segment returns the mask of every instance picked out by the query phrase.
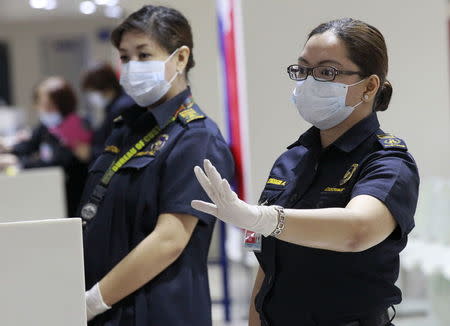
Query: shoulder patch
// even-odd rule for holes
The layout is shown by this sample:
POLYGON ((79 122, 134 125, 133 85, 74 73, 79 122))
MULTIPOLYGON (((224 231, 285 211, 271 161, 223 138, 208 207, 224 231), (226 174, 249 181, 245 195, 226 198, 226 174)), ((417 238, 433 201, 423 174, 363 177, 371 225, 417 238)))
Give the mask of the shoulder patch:
POLYGON ((384 149, 398 149, 405 150, 406 152, 407 148, 406 143, 401 139, 391 134, 387 134, 383 133, 384 134, 377 134, 377 137, 379 142, 384 149))
POLYGON ((195 120, 207 118, 194 107, 196 106, 189 106, 189 107, 179 112, 178 117, 178 118, 183 124, 187 124, 195 120))

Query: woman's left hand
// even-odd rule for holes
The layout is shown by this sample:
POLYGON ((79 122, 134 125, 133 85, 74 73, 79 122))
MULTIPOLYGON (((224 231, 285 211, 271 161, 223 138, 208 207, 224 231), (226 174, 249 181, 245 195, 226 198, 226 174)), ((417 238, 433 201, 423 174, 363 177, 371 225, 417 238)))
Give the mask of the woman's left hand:
POLYGON ((198 210, 215 216, 224 222, 232 224, 238 227, 247 229, 268 236, 275 230, 278 222, 278 212, 273 206, 264 206, 250 205, 239 199, 236 193, 232 191, 230 186, 227 180, 222 178, 216 169, 209 160, 204 160, 204 172, 198 165, 193 169, 199 182, 213 203, 196 200, 192 201, 192 207, 198 210))

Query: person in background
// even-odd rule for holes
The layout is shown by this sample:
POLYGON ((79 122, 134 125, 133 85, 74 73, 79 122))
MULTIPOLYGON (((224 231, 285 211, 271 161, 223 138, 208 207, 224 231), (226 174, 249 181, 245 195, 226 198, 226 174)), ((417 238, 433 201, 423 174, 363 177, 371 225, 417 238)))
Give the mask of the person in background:
POLYGON ((90 131, 85 128, 81 119, 76 113, 77 103, 77 98, 72 88, 67 81, 60 77, 49 77, 38 83, 33 92, 34 107, 38 112, 40 123, 33 131, 30 139, 22 141, 11 146, 1 146, 0 163, 2 167, 17 165, 23 169, 59 166, 65 170, 65 182, 68 216, 74 216, 78 207, 87 174, 87 166, 90 156, 90 143, 92 136, 90 131))
POLYGON ((136 104, 123 90, 111 65, 106 63, 102 63, 87 71, 83 76, 81 84, 82 88, 85 93, 89 110, 88 119, 93 130, 92 151, 92 161, 96 159, 104 150, 104 145, 113 128, 113 121, 127 108, 136 104))

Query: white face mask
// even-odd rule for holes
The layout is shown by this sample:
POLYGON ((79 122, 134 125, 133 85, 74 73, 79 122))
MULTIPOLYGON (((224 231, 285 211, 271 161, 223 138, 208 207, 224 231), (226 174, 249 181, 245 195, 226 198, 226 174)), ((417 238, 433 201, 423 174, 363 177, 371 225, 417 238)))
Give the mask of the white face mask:
POLYGON ((86 99, 88 103, 91 110, 89 113, 89 119, 92 125, 92 127, 97 128, 102 124, 104 120, 106 115, 105 110, 110 101, 107 97, 103 96, 101 92, 97 91, 90 91, 86 93, 86 99))
POLYGON ((138 61, 130 61, 122 65, 120 83, 126 92, 139 106, 146 107, 155 103, 163 97, 167 93, 171 86, 171 84, 180 72, 178 72, 172 77, 170 81, 166 81, 165 76, 165 65, 178 50, 177 48, 165 61, 146 61, 142 62, 138 61))
POLYGON ((361 83, 364 79, 353 84, 349 85, 341 83, 331 82, 324 82, 316 81, 311 75, 306 80, 298 81, 293 93, 293 101, 304 120, 323 130, 329 129, 343 122, 354 110, 358 106, 364 101, 361 101, 354 106, 348 106, 345 104, 348 88, 361 83))
POLYGON ((97 91, 89 91, 87 92, 86 93, 86 101, 87 99, 89 105, 94 109, 98 109, 98 110, 106 108, 106 107, 109 103, 109 99, 102 94, 101 92, 97 91))
POLYGON ((42 124, 43 124, 48 128, 53 128, 61 124, 63 120, 63 119, 60 113, 56 112, 40 112, 39 114, 39 118, 42 124))

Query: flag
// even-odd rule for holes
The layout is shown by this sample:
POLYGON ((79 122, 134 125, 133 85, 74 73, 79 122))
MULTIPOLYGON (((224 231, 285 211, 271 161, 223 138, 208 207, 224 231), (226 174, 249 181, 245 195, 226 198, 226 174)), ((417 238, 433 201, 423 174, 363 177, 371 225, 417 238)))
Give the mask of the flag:
POLYGON ((243 38, 241 7, 240 0, 217 0, 219 43, 221 64, 223 80, 223 87, 225 114, 226 120, 228 141, 235 160, 236 175, 234 187, 240 199, 246 200, 250 200, 250 173, 249 168, 250 164, 249 149, 248 122, 248 114, 246 91, 243 38))

